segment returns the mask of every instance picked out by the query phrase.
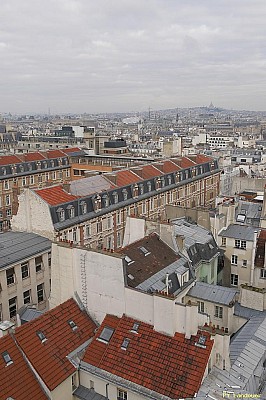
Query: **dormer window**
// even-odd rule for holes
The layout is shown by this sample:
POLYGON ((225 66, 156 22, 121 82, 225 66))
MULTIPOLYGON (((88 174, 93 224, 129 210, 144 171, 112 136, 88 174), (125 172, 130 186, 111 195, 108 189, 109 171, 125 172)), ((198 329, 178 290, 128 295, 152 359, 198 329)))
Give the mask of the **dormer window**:
POLYGON ((74 206, 70 205, 72 206, 68 206, 69 219, 70 218, 76 217, 75 216, 75 210, 74 206))
POLYGON ((137 197, 138 195, 138 186, 136 183, 133 188, 133 197, 137 197))
POLYGON ((123 196, 123 200, 127 200, 128 198, 128 191, 125 189, 123 189, 122 192, 123 196))
POLYGON ((47 162, 45 161, 43 161, 43 167, 46 168, 47 168, 47 162))
POLYGON ((147 184, 148 191, 149 193, 152 189, 152 185, 150 181, 148 181, 147 184))
POLYGON ((65 220, 65 212, 63 208, 59 208, 57 211, 59 221, 61 221, 61 222, 65 220))
POLYGON ((171 185, 172 183, 172 177, 170 176, 168 176, 167 180, 168 178, 168 185, 171 185))
POLYGON ((54 167, 54 160, 51 160, 51 167, 54 167))
POLYGON ((102 199, 103 205, 103 207, 108 207, 109 205, 109 197, 107 195, 103 195, 102 199))
POLYGON ((28 165, 28 170, 31 171, 32 171, 32 164, 30 162, 28 165))
POLYGON ((164 187, 165 185, 165 179, 163 178, 161 178, 161 187, 164 187))
POLYGON ((114 205, 115 204, 119 203, 118 202, 118 193, 117 192, 113 192, 114 205))
POLYGON ((6 366, 8 366, 14 363, 13 362, 13 361, 11 357, 7 351, 4 351, 2 354, 2 356, 4 360, 4 361, 6 364, 6 366))
POLYGON ((42 331, 37 331, 36 333, 41 342, 44 343, 46 340, 47 342, 47 339, 45 335, 42 331))
POLYGON ((137 333, 140 325, 140 323, 136 323, 136 321, 133 325, 131 332, 136 333, 137 333))
POLYGON ((2 170, 3 175, 6 175, 7 172, 5 167, 3 167, 2 170))
POLYGON ((22 165, 19 166, 20 172, 24 172, 24 166, 22 165))
POLYGON ((82 214, 86 214, 87 212, 87 205, 85 201, 82 201, 80 204, 81 208, 81 212, 82 214))

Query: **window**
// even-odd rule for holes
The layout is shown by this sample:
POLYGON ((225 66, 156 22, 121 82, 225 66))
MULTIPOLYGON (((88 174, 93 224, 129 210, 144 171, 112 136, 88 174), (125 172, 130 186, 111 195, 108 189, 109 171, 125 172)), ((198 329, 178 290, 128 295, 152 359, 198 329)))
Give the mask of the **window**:
POLYGON ((218 318, 223 318, 223 308, 219 306, 215 306, 215 317, 218 318))
POLYGON ((205 309, 204 302, 200 301, 198 301, 198 312, 204 313, 205 311, 205 309))
POLYGON ((236 265, 237 265, 238 260, 238 256, 236 255, 232 255, 231 260, 231 264, 236 265))
POLYGON ((11 217, 12 215, 12 210, 11 209, 7 209, 6 212, 6 217, 11 217))
POLYGON ((140 323, 136 323, 136 321, 133 325, 131 332, 136 333, 137 333, 140 325, 140 323))
POLYGON ((7 205, 8 207, 11 203, 11 199, 10 195, 6 195, 5 198, 6 207, 7 205))
POLYGON ((90 236, 91 232, 90 231, 90 225, 86 225, 85 228, 85 238, 91 237, 90 236))
POLYGON ((25 278, 29 277, 29 269, 28 262, 21 264, 21 273, 22 279, 27 279, 25 278))
POLYGON ((9 181, 4 181, 4 189, 7 190, 9 189, 9 181))
POLYGON ((42 343, 46 341, 47 341, 47 339, 45 335, 42 331, 37 331, 36 333, 39 338, 40 339, 42 343))
POLYGON ((113 192, 113 196, 114 204, 117 204, 118 202, 118 193, 117 192, 113 192))
POLYGON ((119 209, 117 212, 116 218, 117 216, 117 225, 120 225, 121 223, 121 212, 119 209))
POLYGON ((226 246, 226 238, 224 237, 222 237, 222 241, 221 246, 224 247, 226 246))
POLYGON ((120 247, 121 245, 121 234, 122 233, 118 232, 117 237, 117 247, 120 247))
POLYGON ((23 296, 24 304, 27 304, 31 302, 31 299, 30 290, 26 290, 28 291, 23 292, 23 296))
POLYGON ((31 175, 30 178, 30 184, 34 184, 35 182, 34 175, 31 175))
POLYGON ((23 177, 22 180, 22 186, 26 186, 27 185, 27 181, 26 177, 23 177))
POLYGON ((50 268, 51 264, 51 252, 48 252, 48 265, 50 268))
POLYGON ((10 318, 12 318, 16 316, 17 310, 17 297, 16 297, 9 299, 9 310, 10 318))
POLYGON ((128 193, 126 189, 123 189, 122 192, 123 196, 123 200, 127 200, 128 198, 128 193))
POLYGON ((99 337, 98 336, 98 340, 102 341, 106 343, 110 343, 109 342, 114 332, 114 329, 109 327, 104 327, 99 337))
POLYGON ((231 274, 231 285, 234 286, 238 286, 238 275, 234 274, 231 274))
POLYGON ((64 221, 65 219, 65 213, 64 209, 60 208, 57 210, 58 217, 60 222, 61 221, 64 221))
POLYGON ((86 214, 87 212, 87 203, 86 205, 85 201, 82 201, 80 205, 81 207, 81 212, 82 214, 86 214))
POLYGON ((69 218, 73 218, 75 215, 75 210, 73 206, 72 206, 70 207, 69 208, 69 218))
POLYGON ((36 273, 40 272, 41 270, 42 272, 42 256, 37 257, 35 259, 35 263, 36 273))
POLYGON ((266 269, 261 269, 260 272, 260 278, 262 279, 266 279, 266 269))
POLYGON ((73 320, 69 320, 68 323, 72 330, 75 331, 77 328, 78 330, 78 327, 73 320))
POLYGON ((117 400, 126 400, 128 399, 127 392, 128 391, 123 390, 118 388, 117 391, 117 400))
POLYGON ((9 268, 11 269, 6 270, 6 276, 7 284, 8 286, 14 284, 15 282, 15 275, 14 268, 9 268))
POLYGON ((246 248, 246 241, 237 239, 235 241, 235 247, 238 248, 245 250, 246 248))
POLYGON ((37 295, 38 303, 39 303, 43 301, 44 301, 44 284, 41 284, 37 285, 37 295))
POLYGON ((247 260, 242 260, 242 267, 247 267, 247 260))
POLYGON ((52 179, 55 180, 56 180, 57 175, 56 177, 56 171, 53 171, 52 175, 52 179))

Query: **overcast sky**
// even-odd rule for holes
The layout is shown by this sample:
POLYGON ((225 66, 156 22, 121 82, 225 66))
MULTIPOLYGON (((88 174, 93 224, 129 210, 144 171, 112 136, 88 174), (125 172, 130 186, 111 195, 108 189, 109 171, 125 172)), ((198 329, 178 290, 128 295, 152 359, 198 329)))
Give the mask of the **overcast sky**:
POLYGON ((209 105, 211 101, 216 106, 239 109, 266 110, 266 0, 7 0, 1 3, 0 46, 0 112, 36 112, 47 113, 49 108, 52 114, 62 112, 102 112, 139 111, 155 109, 209 105))

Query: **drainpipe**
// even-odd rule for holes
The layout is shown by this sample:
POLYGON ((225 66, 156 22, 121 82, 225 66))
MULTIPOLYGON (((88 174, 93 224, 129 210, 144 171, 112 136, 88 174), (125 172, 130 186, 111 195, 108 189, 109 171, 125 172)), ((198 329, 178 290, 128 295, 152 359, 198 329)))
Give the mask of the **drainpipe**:
POLYGON ((108 400, 108 389, 109 383, 107 383, 106 386, 106 396, 107 400, 108 400))
POLYGON ((250 285, 253 286, 254 278, 255 258, 256 252, 256 248, 258 233, 258 231, 254 231, 253 243, 252 250, 251 266, 250 277, 250 285))

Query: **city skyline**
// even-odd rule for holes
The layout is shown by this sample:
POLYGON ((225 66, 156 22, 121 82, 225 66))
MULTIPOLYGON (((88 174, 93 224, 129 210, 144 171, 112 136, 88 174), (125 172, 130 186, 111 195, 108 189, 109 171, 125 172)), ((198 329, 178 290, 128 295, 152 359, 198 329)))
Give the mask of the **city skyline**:
POLYGON ((101 113, 139 111, 165 108, 207 106, 212 101, 216 106, 231 109, 262 111, 266 110, 265 91, 266 87, 264 14, 266 10, 265 2, 258 0, 251 3, 246 0, 230 2, 226 0, 215 4, 209 0, 199 3, 193 0, 179 2, 158 0, 144 2, 127 0, 122 3, 118 0, 91 2, 83 0, 64 0, 43 2, 30 0, 26 2, 11 0, 1 8, 2 19, 0 37, 1 75, 0 112, 23 113, 47 113, 50 108, 53 113, 72 112, 101 113))

